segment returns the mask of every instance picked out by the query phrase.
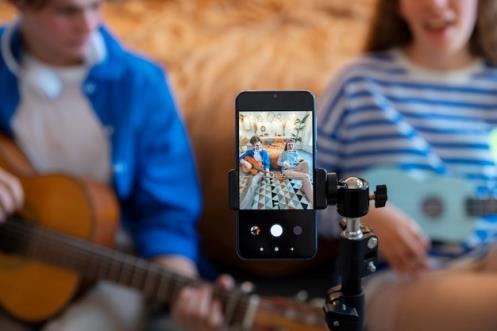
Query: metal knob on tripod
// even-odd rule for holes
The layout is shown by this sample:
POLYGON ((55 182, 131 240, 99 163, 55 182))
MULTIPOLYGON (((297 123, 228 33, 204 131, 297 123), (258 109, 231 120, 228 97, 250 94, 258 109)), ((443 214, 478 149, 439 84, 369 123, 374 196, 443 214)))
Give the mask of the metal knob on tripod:
POLYGON ((331 331, 362 331, 364 327, 364 306, 365 298, 361 284, 362 278, 376 271, 378 244, 378 237, 369 229, 361 223, 361 218, 368 213, 370 200, 374 200, 376 208, 384 207, 387 200, 387 189, 385 185, 378 185, 374 193, 370 195, 368 182, 364 179, 356 177, 351 177, 338 181, 335 173, 327 173, 321 169, 318 178, 326 182, 321 187, 328 205, 336 205, 338 213, 344 218, 341 224, 343 230, 340 236, 338 267, 341 283, 328 291, 324 309, 326 321, 331 331))

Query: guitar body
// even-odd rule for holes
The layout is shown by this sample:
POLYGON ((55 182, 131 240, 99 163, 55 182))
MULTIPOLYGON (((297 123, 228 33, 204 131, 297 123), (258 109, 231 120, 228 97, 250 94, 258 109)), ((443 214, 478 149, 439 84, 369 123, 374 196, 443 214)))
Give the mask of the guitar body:
POLYGON ((241 167, 242 171, 246 173, 249 173, 253 175, 256 175, 263 167, 262 161, 258 161, 251 157, 248 156, 243 159, 248 162, 252 165, 252 168, 247 167, 243 165, 241 167))
POLYGON ((399 208, 417 222, 429 238, 446 242, 460 242, 469 236, 477 219, 468 215, 466 205, 467 199, 475 194, 472 185, 460 179, 431 175, 414 177, 401 170, 392 168, 377 168, 360 175, 367 180, 372 188, 380 184, 386 184, 388 189, 388 202, 399 208))
MULTIPOLYGON (((20 177, 25 195, 25 204, 19 216, 33 221, 42 226, 55 231, 104 245, 112 244, 118 221, 118 210, 115 198, 104 185, 61 175, 48 175, 38 176, 18 149, 6 138, 0 136, 0 167, 20 177)), ((16 318, 28 322, 37 322, 45 320, 58 313, 72 298, 80 283, 79 274, 53 266, 0 252, 0 303, 5 310, 16 318)), ((36 242, 29 242, 29 249, 36 249, 36 242)))

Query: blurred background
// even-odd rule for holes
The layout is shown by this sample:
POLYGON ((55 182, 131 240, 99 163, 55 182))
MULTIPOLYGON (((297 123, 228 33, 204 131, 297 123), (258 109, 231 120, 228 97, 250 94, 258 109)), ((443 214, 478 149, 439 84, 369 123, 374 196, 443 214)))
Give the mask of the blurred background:
MULTIPOLYGON (((195 151, 204 194, 204 211, 200 225, 203 248, 209 258, 226 270, 238 270, 239 274, 269 277, 307 273, 310 268, 324 260, 329 264, 335 253, 334 244, 320 243, 320 258, 305 262, 253 262, 249 263, 240 261, 235 254, 235 215, 228 209, 227 172, 234 167, 235 143, 235 118, 234 99, 241 90, 272 89, 295 89, 312 91, 318 98, 336 71, 360 52, 375 0, 356 0, 352 1, 332 0, 137 0, 107 1, 105 8, 106 22, 127 47, 161 63, 167 71, 189 131, 195 151)), ((0 4, 0 23, 14 19, 14 11, 2 0, 0 4)))

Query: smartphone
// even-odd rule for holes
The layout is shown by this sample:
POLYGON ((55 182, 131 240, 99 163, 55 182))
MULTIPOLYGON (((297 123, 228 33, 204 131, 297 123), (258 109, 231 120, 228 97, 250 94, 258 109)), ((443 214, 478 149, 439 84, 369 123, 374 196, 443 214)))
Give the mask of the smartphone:
POLYGON ((247 91, 239 94, 236 99, 236 161, 238 173, 237 251, 238 255, 244 259, 308 259, 315 255, 317 247, 316 212, 313 204, 315 193, 315 143, 316 139, 315 100, 313 94, 307 91, 247 91))

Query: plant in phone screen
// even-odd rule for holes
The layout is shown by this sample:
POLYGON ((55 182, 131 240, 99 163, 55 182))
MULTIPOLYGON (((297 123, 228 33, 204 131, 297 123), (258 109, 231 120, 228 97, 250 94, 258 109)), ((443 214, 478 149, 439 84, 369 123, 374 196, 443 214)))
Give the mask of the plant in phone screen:
POLYGON ((301 119, 297 118, 294 123, 294 127, 295 133, 292 133, 292 137, 295 141, 296 142, 302 142, 302 133, 305 127, 305 125, 306 121, 309 116, 309 114, 307 114, 301 119))

